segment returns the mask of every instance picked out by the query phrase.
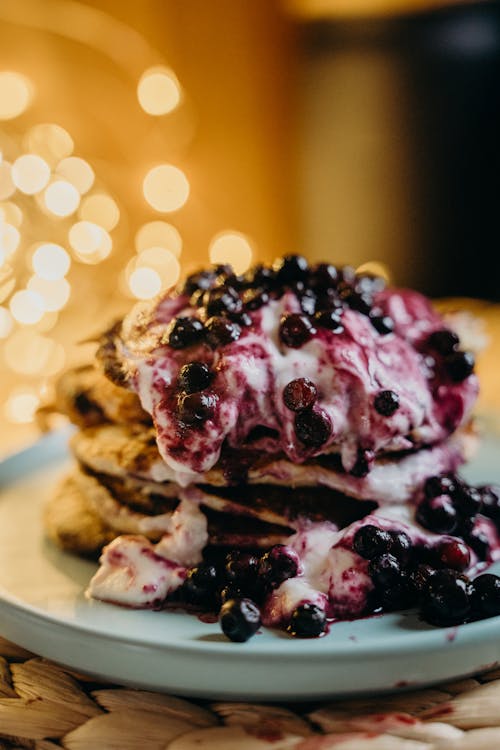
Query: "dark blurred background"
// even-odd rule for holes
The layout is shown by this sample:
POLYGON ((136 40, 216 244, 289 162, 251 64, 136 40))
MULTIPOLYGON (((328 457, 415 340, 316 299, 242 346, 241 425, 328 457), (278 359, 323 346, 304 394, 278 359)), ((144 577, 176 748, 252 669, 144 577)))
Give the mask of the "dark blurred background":
MULTIPOLYGON (((0 9, 0 421, 1 449, 13 449, 33 433, 36 408, 50 397, 55 379, 64 368, 92 355, 92 345, 79 345, 140 299, 147 299, 175 284, 182 274, 210 262, 232 262, 240 273, 255 261, 291 252, 380 271, 397 284, 414 286, 434 297, 473 297, 487 319, 491 301, 500 300, 499 220, 500 126, 500 3, 429 0, 124 0, 1 0, 0 9)), ((491 377, 482 392, 497 394, 496 379, 491 377)), ((487 324, 500 327, 497 314, 487 324)))

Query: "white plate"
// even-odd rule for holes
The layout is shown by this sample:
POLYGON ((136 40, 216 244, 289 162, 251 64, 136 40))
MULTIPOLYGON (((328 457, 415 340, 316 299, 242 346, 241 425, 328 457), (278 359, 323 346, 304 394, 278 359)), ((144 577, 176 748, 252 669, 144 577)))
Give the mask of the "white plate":
MULTIPOLYGON (((264 630, 246 644, 229 643, 220 633, 217 624, 204 623, 194 616, 181 613, 127 610, 85 599, 84 589, 96 565, 58 551, 44 539, 41 521, 41 508, 69 462, 65 447, 66 434, 46 437, 33 447, 0 463, 0 634, 41 655, 109 681, 193 696, 231 699, 307 699, 395 689, 421 685, 469 674, 500 663, 500 617, 447 629, 431 628, 410 614, 393 614, 334 624, 324 639, 296 640, 283 633, 264 630)), ((473 482, 500 481, 500 439, 485 439, 479 455, 465 473, 473 482)))

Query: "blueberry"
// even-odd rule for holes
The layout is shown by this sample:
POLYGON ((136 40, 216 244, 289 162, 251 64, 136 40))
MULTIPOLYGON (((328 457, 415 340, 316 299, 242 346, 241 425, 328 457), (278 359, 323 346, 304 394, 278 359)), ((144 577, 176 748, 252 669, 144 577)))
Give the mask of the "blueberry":
POLYGON ((441 495, 434 498, 425 500, 421 502, 417 509, 416 520, 425 528, 437 533, 453 533, 457 527, 458 521, 458 517, 456 509, 447 495, 441 495))
POLYGON ((261 287, 267 290, 273 288, 276 284, 276 272, 271 267, 259 264, 249 270, 245 275, 245 280, 250 288, 255 287, 253 288, 261 287))
POLYGON ((218 582, 218 574, 216 569, 213 565, 205 564, 201 564, 188 570, 186 578, 182 586, 182 596, 188 603, 208 606, 211 605, 215 610, 216 598, 216 593, 218 582))
POLYGON ((490 617, 500 615, 500 577, 493 574, 486 573, 477 577, 472 584, 472 599, 474 611, 481 617, 490 617))
POLYGON ((473 530, 466 535, 466 541, 481 561, 487 560, 490 553, 490 544, 488 538, 484 532, 477 530, 473 530))
POLYGON ((369 566, 368 572, 373 581, 374 585, 378 588, 382 589, 391 587, 398 583, 401 576, 401 567, 399 562, 395 556, 389 553, 384 554, 371 560, 369 566))
POLYGON ((224 317, 215 316, 206 321, 206 338, 211 348, 216 349, 220 346, 224 346, 238 340, 241 334, 241 329, 239 325, 224 317))
POLYGON ((473 354, 469 352, 465 352, 457 351, 445 357, 444 364, 446 371, 451 380, 456 383, 461 382, 471 375, 474 370, 475 362, 473 354))
POLYGON ((332 426, 329 418, 327 414, 321 410, 310 408, 297 413, 294 420, 295 432, 299 440, 307 447, 319 448, 327 442, 331 435, 332 431, 332 426))
POLYGON ((500 520, 500 487, 486 485, 477 488, 481 498, 482 506, 481 510, 482 514, 498 523, 500 520))
POLYGON ((251 316, 247 312, 243 311, 239 313, 229 313, 227 317, 233 322, 237 324, 238 326, 243 327, 247 327, 251 326, 253 322, 251 316))
POLYGON ((317 298, 312 290, 306 289, 302 293, 298 295, 299 299, 299 303, 302 311, 308 315, 312 316, 315 314, 317 303, 317 298))
POLYGON ((456 485, 452 495, 456 508, 463 514, 467 516, 473 516, 481 511, 482 501, 481 493, 475 488, 468 485, 465 482, 461 481, 456 483, 456 485))
POLYGON ((383 530, 376 526, 371 524, 366 524, 357 530, 353 539, 353 549, 362 557, 369 560, 388 552, 392 543, 392 538, 388 531, 383 530))
POLYGON ((191 295, 198 290, 205 290, 209 289, 213 282, 213 274, 209 271, 203 270, 191 274, 186 279, 180 291, 181 294, 187 295, 191 295))
POLYGON ((334 287, 336 286, 339 279, 338 271, 334 265, 325 263, 321 263, 314 266, 311 270, 311 274, 310 283, 312 288, 316 290, 323 290, 334 287))
POLYGON ((369 316, 371 323, 378 333, 382 335, 386 335, 394 331, 394 322, 390 316, 386 315, 380 310, 377 308, 373 308, 369 316))
POLYGON ((198 343, 202 340, 204 333, 204 327, 201 321, 193 317, 180 317, 174 319, 170 324, 167 331, 167 339, 169 346, 175 349, 183 349, 198 343))
POLYGON ((400 401, 398 394, 391 390, 382 390, 374 397, 374 406, 376 411, 383 416, 390 417, 399 409, 400 401))
POLYGON ((295 577, 299 569, 299 560, 295 551, 284 545, 278 544, 273 547, 261 556, 258 566, 258 574, 267 588, 276 588, 287 579, 295 577))
POLYGON ((427 340, 427 344, 429 348, 437 352, 443 356, 449 355, 457 349, 460 343, 458 335, 454 332, 448 329, 440 329, 430 334, 427 340))
POLYGON ((213 379, 214 375, 206 364, 199 362, 192 362, 183 366, 180 371, 179 378, 179 383, 180 387, 184 392, 189 394, 201 391, 208 387, 213 379))
POLYGON ((470 550, 466 543, 459 539, 446 539, 440 541, 435 548, 438 561, 446 568, 462 572, 470 565, 470 550))
POLYGON ((294 313, 282 317, 280 324, 279 332, 280 340, 287 346, 291 348, 299 348, 309 341, 317 331, 305 315, 294 313))
POLYGON ((312 407, 316 400, 317 396, 317 390, 315 384, 307 378, 299 378, 289 382, 285 387, 283 391, 283 400, 286 407, 292 411, 297 412, 307 408, 312 407))
POLYGON ((400 565, 404 567, 408 565, 411 559, 413 548, 411 539, 408 534, 403 531, 395 530, 391 530, 389 533, 391 539, 389 552, 399 561, 400 565))
POLYGON ((431 577, 423 594, 421 605, 421 613, 424 620, 434 625, 445 626, 459 624, 465 622, 471 610, 471 601, 470 597, 471 589, 469 580, 464 576, 453 570, 437 570, 431 577))
POLYGON ((203 423, 214 416, 217 404, 217 396, 213 394, 197 393, 180 395, 177 402, 177 416, 182 423, 192 426, 203 423))
POLYGON ((427 478, 424 485, 424 493, 426 497, 430 499, 442 495, 450 495, 454 492, 456 487, 454 479, 448 475, 435 475, 427 478))
POLYGON ((244 598, 244 593, 242 589, 238 586, 233 584, 228 584, 219 591, 219 599, 222 604, 231 599, 239 599, 244 598))
POLYGON ((243 590, 247 590, 249 586, 254 584, 257 573, 259 561, 257 557, 249 552, 241 550, 233 550, 226 556, 225 565, 225 572, 227 580, 233 585, 237 586, 243 590))
POLYGON ((325 612, 315 604, 309 603, 304 603, 296 608, 293 612, 287 629, 290 634, 296 637, 317 637, 323 634, 326 630, 327 620, 325 612))
POLYGON ((363 291, 359 292, 350 287, 345 287, 340 293, 340 298, 352 309, 364 315, 368 315, 372 309, 373 301, 371 295, 363 291))
POLYGON ((315 325, 320 328, 324 328, 338 334, 343 332, 344 329, 341 318, 341 309, 335 309, 333 310, 324 310, 316 313, 314 319, 315 325))
POLYGON ((203 300, 206 308, 207 316, 217 316, 226 313, 239 313, 242 309, 242 302, 237 292, 231 287, 223 287, 221 288, 207 291, 204 296, 203 300))
POLYGON ((261 623, 260 611, 256 604, 250 599, 246 598, 239 599, 230 599, 224 602, 219 613, 219 622, 223 633, 233 642, 245 642, 256 633, 261 623))
POLYGON ((399 610, 407 608, 411 606, 415 603, 415 592, 406 573, 402 572, 398 580, 394 583, 387 587, 383 587, 379 592, 381 602, 385 610, 399 610))
POLYGON ((275 262, 274 269, 276 273, 277 280, 279 284, 288 285, 296 281, 303 281, 307 278, 309 270, 308 262, 303 256, 297 255, 288 255, 275 262))
POLYGON ((420 563, 409 573, 409 581, 410 585, 416 593, 417 595, 421 595, 426 589, 432 575, 436 572, 435 569, 428 564, 424 563, 420 563))

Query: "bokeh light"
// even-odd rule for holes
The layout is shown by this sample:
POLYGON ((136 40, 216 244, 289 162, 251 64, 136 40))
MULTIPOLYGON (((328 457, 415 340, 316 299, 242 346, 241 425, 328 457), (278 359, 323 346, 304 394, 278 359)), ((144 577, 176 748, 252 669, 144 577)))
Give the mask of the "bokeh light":
POLYGON ((50 168, 47 162, 39 156, 34 154, 24 154, 15 160, 12 166, 12 179, 16 187, 25 194, 32 195, 42 190, 47 185, 50 178, 50 168))
POLYGON ((4 200, 15 194, 16 188, 12 178, 12 171, 11 164, 7 161, 3 160, 0 164, 0 200, 4 200))
POLYGON ((53 214, 60 217, 65 217, 69 216, 75 212, 80 202, 80 195, 77 189, 71 183, 64 180, 54 180, 46 189, 44 193, 44 202, 47 209, 53 214))
POLYGON ((140 253, 135 260, 135 264, 136 268, 142 268, 144 267, 153 269, 158 275, 161 281, 161 288, 173 287, 179 279, 180 273, 180 264, 176 257, 169 251, 162 247, 150 247, 140 253))
POLYGON ((34 271, 40 278, 51 281, 59 280, 67 274, 70 268, 71 260, 69 255, 64 248, 59 245, 52 243, 45 243, 38 246, 32 256, 32 266, 34 271))
POLYGON ((14 372, 25 375, 52 375, 64 368, 65 358, 65 353, 62 345, 50 338, 29 329, 20 329, 12 334, 5 343, 4 354, 8 365, 14 372))
POLYGON ((91 189, 95 179, 95 174, 90 164, 80 157, 70 156, 60 161, 55 171, 57 175, 73 185, 82 196, 91 189))
POLYGON ((2 306, 0 306, 0 339, 8 337, 11 332, 13 328, 13 320, 9 310, 2 306))
POLYGON ((29 79, 25 76, 17 72, 9 71, 2 71, 0 74, 0 120, 10 120, 22 114, 28 107, 32 98, 33 87, 29 79))
POLYGON ((25 150, 40 156, 51 165, 55 166, 58 162, 72 154, 74 148, 74 144, 70 135, 65 129, 58 125, 53 123, 44 123, 36 125, 29 130, 24 141, 25 150))
POLYGON ((146 174, 143 184, 143 191, 146 201, 156 210, 160 212, 170 212, 178 210, 184 205, 188 198, 190 189, 188 180, 182 170, 170 164, 162 164, 153 168, 146 174))
POLYGON ((98 224, 106 230, 111 231, 118 224, 120 217, 120 211, 118 205, 112 197, 104 193, 95 193, 82 200, 78 213, 80 219, 98 224))
POLYGON ((164 115, 170 112, 178 106, 181 96, 181 91, 179 83, 173 71, 163 66, 159 66, 149 69, 144 72, 139 82, 137 90, 137 94, 140 105, 146 113, 156 116, 164 115))
POLYGON ((135 245, 138 253, 151 247, 161 247, 168 250, 178 257, 180 256, 182 249, 182 239, 178 230, 173 225, 160 220, 147 223, 140 227, 135 236, 135 245))
POLYGON ((15 227, 8 223, 0 223, 0 249, 3 253, 5 258, 7 258, 13 254, 17 249, 19 245, 21 237, 19 230, 15 227))
POLYGON ((209 254, 211 262, 215 264, 229 263, 237 274, 243 273, 250 265, 252 258, 252 247, 249 240, 244 234, 233 231, 224 231, 216 235, 212 240, 209 247, 209 254))
POLYGON ((128 282, 130 290, 136 298, 144 300, 152 298, 159 293, 162 287, 162 282, 160 276, 153 268, 141 267, 135 269, 130 275, 128 282))
POLYGON ((4 407, 4 412, 7 419, 11 422, 20 424, 33 422, 35 413, 40 403, 40 398, 33 388, 25 387, 16 389, 9 395, 4 407))
POLYGON ((69 231, 69 242, 75 253, 76 258, 82 262, 90 264, 98 263, 108 257, 112 248, 112 241, 108 232, 100 226, 92 222, 86 221, 81 221, 73 224, 69 231))
POLYGON ((26 325, 37 323, 43 316, 45 309, 44 300, 40 294, 32 290, 19 290, 13 294, 9 304, 10 311, 14 319, 18 322, 26 325))
POLYGON ((53 312, 60 310, 67 304, 71 293, 71 287, 68 281, 64 278, 60 278, 56 280, 48 280, 34 275, 28 282, 27 286, 28 290, 36 293, 42 298, 43 302, 44 311, 53 312))

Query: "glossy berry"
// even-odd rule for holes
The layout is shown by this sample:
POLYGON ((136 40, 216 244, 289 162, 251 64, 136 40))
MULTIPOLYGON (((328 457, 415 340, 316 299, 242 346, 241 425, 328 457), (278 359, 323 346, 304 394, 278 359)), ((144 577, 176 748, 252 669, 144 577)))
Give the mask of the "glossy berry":
POLYGON ((500 577, 493 574, 486 573, 477 577, 472 584, 472 600, 474 611, 481 617, 490 617, 500 615, 500 577))
POLYGON ((249 552, 241 550, 233 550, 226 556, 225 567, 225 574, 227 579, 230 583, 239 587, 244 590, 248 589, 249 584, 253 584, 257 575, 259 558, 249 552))
POLYGON ((279 332, 280 340, 287 346, 291 348, 299 348, 309 341, 316 332, 308 318, 301 314, 293 313, 283 317, 280 324, 279 332))
POLYGON ((289 285, 296 281, 304 281, 307 277, 309 268, 307 261, 303 256, 297 255, 287 255, 277 261, 274 265, 274 269, 276 273, 277 280, 279 284, 289 285))
POLYGON ((374 397, 374 406, 376 411, 383 416, 390 417, 399 409, 400 401, 398 394, 391 390, 382 390, 374 397))
POLYGON ((214 416, 217 403, 217 398, 214 394, 198 393, 182 395, 178 398, 177 405, 177 415, 180 421, 186 425, 195 426, 203 423, 214 416))
POLYGON ((317 298, 313 291, 306 289, 299 296, 299 301, 302 312, 308 315, 312 316, 315 314, 317 303, 317 298))
POLYGON ((290 634, 296 637, 306 638, 309 637, 317 637, 323 634, 326 630, 327 620, 325 612, 315 604, 309 603, 304 603, 296 608, 293 612, 287 629, 290 634))
POLYGON ((322 290, 335 287, 339 279, 339 275, 336 267, 331 264, 321 263, 314 266, 311 270, 310 284, 313 289, 318 290, 322 290))
POLYGON ((215 595, 218 583, 218 574, 216 569, 213 565, 205 564, 201 564, 190 569, 182 586, 182 595, 186 602, 193 604, 206 605, 214 604, 216 598, 215 595))
POLYGON ((179 378, 179 386, 187 394, 195 393, 203 390, 208 387, 212 381, 214 375, 206 364, 199 362, 192 362, 183 366, 180 371, 179 378))
POLYGON ((222 606, 219 613, 219 621, 222 631, 231 641, 238 642, 245 642, 256 633, 261 623, 260 611, 256 604, 249 598, 243 598, 239 599, 228 599, 222 606))
POLYGON ((390 316, 384 315, 381 311, 379 315, 373 310, 369 317, 372 324, 375 329, 382 335, 386 335, 394 331, 394 322, 390 316))
POLYGON ((296 414, 294 422, 295 432, 299 440, 307 447, 317 448, 325 444, 331 435, 332 431, 332 426, 329 418, 327 414, 321 410, 310 409, 306 409, 296 414))
POLYGON ((391 539, 389 551, 399 562, 401 566, 405 567, 411 560, 413 548, 411 539, 408 534, 403 531, 391 530, 389 533, 391 539))
POLYGON ((276 273, 273 268, 260 264, 258 264, 249 270, 245 275, 245 278, 248 288, 256 288, 261 287, 267 290, 272 289, 276 284, 276 273))
POLYGON ((238 326, 243 327, 248 327, 252 325, 252 318, 247 312, 243 311, 239 313, 229 313, 227 317, 233 322, 237 324, 238 326))
POLYGON ((180 294, 191 295, 198 290, 205 290, 209 289, 213 281, 213 275, 210 271, 202 270, 203 271, 195 272, 187 277, 180 291, 180 294))
POLYGON ((460 344, 458 335, 454 332, 448 329, 441 329, 436 331, 435 331, 428 337, 427 342, 428 347, 433 350, 444 356, 449 355, 457 349, 460 344))
POLYGON ((473 354, 469 352, 465 352, 457 351, 445 357, 444 364, 447 374, 453 382, 461 382, 471 375, 474 370, 475 362, 473 354))
POLYGON ((500 521, 500 487, 486 485, 477 488, 481 498, 481 513, 497 523, 500 521))
POLYGON ((353 548, 355 552, 365 559, 370 560, 388 552, 392 543, 392 539, 389 532, 374 525, 370 524, 366 524, 357 530, 353 539, 353 548))
POLYGON ((349 287, 347 287, 341 291, 340 296, 343 301, 352 309, 364 315, 368 315, 372 308, 372 296, 364 292, 358 292, 349 287))
POLYGON ((444 494, 440 496, 422 501, 418 507, 416 515, 417 521, 425 528, 437 533, 453 533, 457 526, 459 520, 457 512, 450 498, 444 494))
POLYGON ((385 610, 399 610, 407 608, 413 605, 415 601, 415 593, 411 585, 408 575, 403 571, 398 580, 388 587, 382 587, 379 591, 380 600, 385 610))
POLYGON ((455 491, 456 487, 454 479, 447 475, 438 475, 434 476, 428 477, 424 485, 424 493, 426 497, 430 499, 442 495, 450 495, 455 491))
POLYGON ((471 587, 467 578, 453 570, 437 570, 430 579, 422 597, 421 612, 423 619, 432 624, 440 626, 446 626, 464 623, 471 611, 471 601, 470 597, 471 587))
POLYGON ((482 499, 481 493, 476 488, 469 485, 462 481, 457 481, 455 488, 452 494, 453 499, 458 510, 463 514, 467 516, 473 516, 481 511, 482 499))
POLYGON ((206 338, 211 348, 216 349, 221 346, 229 344, 237 340, 241 334, 241 329, 239 325, 224 317, 215 316, 210 318, 206 323, 206 338))
POLYGON ((389 588, 398 583, 401 576, 401 567, 399 562, 395 556, 389 553, 385 553, 379 557, 375 558, 370 562, 368 571, 373 581, 374 585, 378 588, 389 588))
POLYGON ((220 603, 223 604, 227 601, 231 599, 240 599, 244 598, 244 593, 242 589, 238 586, 234 584, 226 584, 218 593, 220 603))
POLYGON ((242 309, 242 303, 237 291, 230 287, 223 287, 218 289, 207 291, 204 296, 203 300, 206 308, 207 316, 217 316, 226 313, 239 313, 242 309))
POLYGON ((283 391, 283 402, 288 409, 295 412, 299 412, 307 408, 312 407, 316 400, 317 396, 317 390, 315 384, 307 378, 299 378, 289 382, 285 387, 283 391))
POLYGON ((435 549, 438 562, 444 567, 461 572, 465 570, 470 564, 470 549, 466 543, 459 539, 446 539, 441 541, 436 545, 435 549))
POLYGON ((436 572, 434 568, 428 564, 424 563, 420 563, 409 573, 409 582, 411 587, 415 592, 419 596, 425 591, 432 575, 436 572))
POLYGON ((202 340, 204 333, 204 327, 201 321, 196 318, 190 317, 180 317, 173 320, 169 326, 167 336, 168 345, 175 349, 183 349, 198 343, 202 340))
POLYGON ((295 577, 299 570, 299 559, 295 551, 284 545, 279 544, 274 546, 263 555, 260 560, 258 566, 258 574, 267 588, 276 588, 287 579, 295 577))
POLYGON ((315 324, 317 327, 326 329, 338 334, 344 332, 344 327, 341 318, 341 312, 338 308, 333 310, 324 310, 316 313, 314 318, 315 324))

